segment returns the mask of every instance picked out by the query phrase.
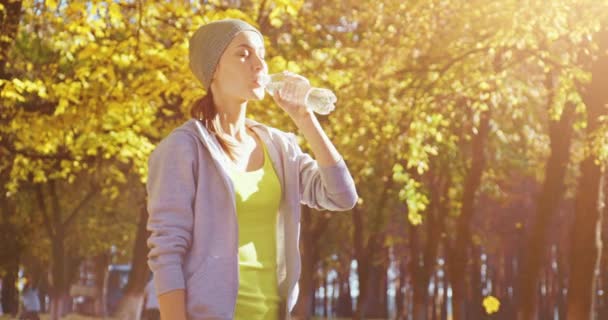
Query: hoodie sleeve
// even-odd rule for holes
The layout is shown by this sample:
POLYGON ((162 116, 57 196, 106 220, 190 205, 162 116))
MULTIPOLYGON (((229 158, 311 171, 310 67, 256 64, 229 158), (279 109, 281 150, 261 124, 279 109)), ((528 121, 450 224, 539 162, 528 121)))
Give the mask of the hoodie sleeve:
POLYGON ((308 154, 302 151, 298 144, 294 134, 289 134, 290 141, 295 151, 295 159, 299 173, 301 203, 318 210, 345 211, 351 209, 355 206, 358 199, 354 181, 343 159, 331 166, 322 167, 308 154))
POLYGON ((150 250, 148 256, 148 264, 154 275, 155 286, 158 295, 165 293, 172 290, 186 288, 182 268, 184 257, 191 244, 193 219, 193 206, 196 187, 197 153, 196 142, 193 137, 184 132, 175 131, 162 141, 152 153, 149 158, 149 170, 147 184, 148 201, 147 206, 149 216, 147 224, 147 228, 151 233, 147 243, 150 250))

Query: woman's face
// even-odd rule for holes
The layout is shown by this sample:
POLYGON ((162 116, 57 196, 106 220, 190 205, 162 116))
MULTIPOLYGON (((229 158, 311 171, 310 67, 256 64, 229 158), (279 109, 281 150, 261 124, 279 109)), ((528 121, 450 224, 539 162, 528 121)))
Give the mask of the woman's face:
POLYGON ((232 40, 222 55, 215 71, 211 86, 214 95, 221 95, 242 101, 263 99, 265 93, 264 88, 260 83, 260 75, 267 73, 267 66, 264 60, 265 54, 264 43, 260 36, 256 32, 250 31, 244 31, 237 34, 232 40))

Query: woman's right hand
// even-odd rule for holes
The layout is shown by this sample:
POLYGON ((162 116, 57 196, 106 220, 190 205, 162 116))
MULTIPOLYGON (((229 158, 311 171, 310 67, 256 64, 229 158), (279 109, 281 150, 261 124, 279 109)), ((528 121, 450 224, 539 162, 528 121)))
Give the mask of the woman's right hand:
POLYGON ((273 95, 274 100, 280 108, 287 112, 293 119, 297 119, 298 117, 311 114, 311 111, 307 109, 304 103, 304 98, 306 94, 311 87, 310 82, 305 77, 285 70, 282 74, 284 78, 283 77, 284 86, 273 95))

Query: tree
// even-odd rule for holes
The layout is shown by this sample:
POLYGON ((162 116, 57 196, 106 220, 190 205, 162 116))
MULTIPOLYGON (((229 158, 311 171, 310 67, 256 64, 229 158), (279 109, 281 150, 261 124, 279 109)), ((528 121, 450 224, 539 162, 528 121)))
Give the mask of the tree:
POLYGON ((582 91, 586 108, 586 130, 588 147, 584 159, 580 165, 581 174, 578 181, 578 188, 576 196, 575 220, 572 230, 572 240, 568 294, 568 318, 577 319, 592 319, 596 292, 595 280, 599 267, 602 245, 602 220, 604 208, 602 201, 603 196, 601 187, 603 172, 603 167, 601 163, 605 163, 605 158, 598 159, 597 153, 606 148, 606 128, 601 126, 601 119, 607 114, 608 94, 605 89, 605 84, 608 79, 608 27, 604 25, 602 30, 596 34, 598 41, 598 57, 594 59, 588 56, 586 64, 591 66, 591 81, 582 91))

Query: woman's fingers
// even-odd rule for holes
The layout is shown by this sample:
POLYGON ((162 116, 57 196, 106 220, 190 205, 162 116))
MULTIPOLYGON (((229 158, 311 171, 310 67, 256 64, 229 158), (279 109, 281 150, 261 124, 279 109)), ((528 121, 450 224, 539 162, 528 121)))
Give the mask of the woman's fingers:
POLYGON ((304 97, 310 88, 310 84, 308 80, 304 77, 294 73, 288 72, 286 75, 285 87, 286 89, 284 97, 288 100, 296 103, 303 104, 304 97))
POLYGON ((295 84, 291 81, 286 81, 279 92, 284 101, 294 101, 295 97, 295 84))
POLYGON ((304 105, 305 101, 304 101, 306 94, 310 88, 309 80, 299 75, 287 71, 283 71, 284 79, 283 85, 280 89, 276 91, 275 100, 279 106, 291 115, 308 112, 304 105))

